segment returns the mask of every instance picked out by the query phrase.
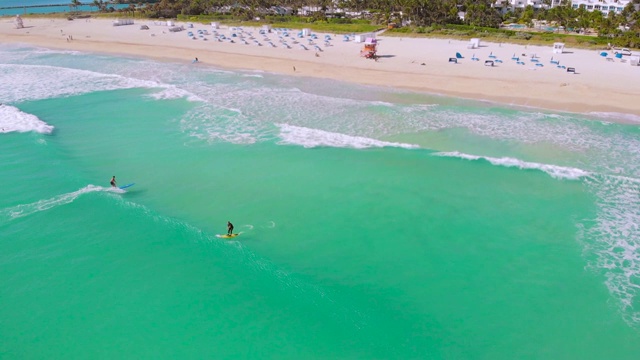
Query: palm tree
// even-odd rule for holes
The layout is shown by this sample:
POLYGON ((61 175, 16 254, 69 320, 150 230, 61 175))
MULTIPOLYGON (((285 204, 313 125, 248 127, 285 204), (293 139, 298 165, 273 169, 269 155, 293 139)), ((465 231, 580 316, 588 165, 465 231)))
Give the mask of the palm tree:
POLYGON ((75 9, 77 11, 78 6, 82 5, 83 4, 79 1, 81 0, 72 0, 70 5, 70 9, 75 9))

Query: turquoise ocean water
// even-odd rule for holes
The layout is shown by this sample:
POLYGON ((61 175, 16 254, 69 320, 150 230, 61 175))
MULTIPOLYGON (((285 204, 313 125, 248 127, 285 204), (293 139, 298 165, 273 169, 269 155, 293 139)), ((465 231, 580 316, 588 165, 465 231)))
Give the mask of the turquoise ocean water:
MULTIPOLYGON (((0 0, 0 16, 10 16, 28 14, 39 14, 76 11, 96 11, 96 7, 91 5, 82 5, 75 8, 70 8, 71 0, 0 0)), ((116 9, 127 8, 129 4, 113 4, 111 3, 107 6, 116 9)), ((89 4, 93 3, 93 0, 81 0, 81 3, 85 4, 89 4)))
POLYGON ((636 117, 622 114, 565 114, 334 82, 253 72, 233 72, 202 66, 4 45, 0 47, 0 261, 0 359, 154 358, 378 359, 636 359, 640 351, 640 134, 636 117), (228 219, 242 235, 230 242, 215 236, 225 232, 228 219), (121 184, 136 182, 127 192, 111 190, 109 180, 113 174, 121 184), (615 124, 616 118, 633 124, 615 124))

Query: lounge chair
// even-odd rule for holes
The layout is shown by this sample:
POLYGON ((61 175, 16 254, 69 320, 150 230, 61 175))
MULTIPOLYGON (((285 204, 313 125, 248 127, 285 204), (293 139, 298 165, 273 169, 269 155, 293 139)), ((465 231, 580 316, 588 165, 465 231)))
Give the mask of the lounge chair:
POLYGON ((574 73, 574 74, 576 73, 575 68, 571 67, 569 67, 565 70, 570 73, 574 73))
POLYGON ((493 67, 494 65, 494 61, 490 60, 485 60, 484 64, 485 66, 489 66, 493 67))
POLYGON ((457 58, 449 58, 448 62, 451 63, 457 63, 457 58))
POLYGON ((492 51, 488 57, 491 59, 495 59, 496 57, 496 56, 492 54, 492 51))
POLYGON ((476 57, 474 53, 471 59, 473 61, 479 61, 479 58, 476 57))

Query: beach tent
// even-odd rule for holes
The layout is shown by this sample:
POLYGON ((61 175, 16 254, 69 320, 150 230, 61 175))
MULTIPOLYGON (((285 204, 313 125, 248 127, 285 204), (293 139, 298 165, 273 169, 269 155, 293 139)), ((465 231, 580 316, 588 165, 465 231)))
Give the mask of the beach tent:
POLYGON ((214 29, 215 30, 220 28, 220 26, 218 22, 211 22, 211 26, 213 30, 214 29))
POLYGON ((632 66, 640 66, 640 56, 631 56, 629 59, 629 64, 632 66))
POLYGON ((118 19, 113 22, 113 26, 114 26, 133 25, 134 23, 133 19, 118 19))
POLYGON ((478 38, 472 38, 469 43, 467 47, 467 48, 471 49, 475 49, 480 47, 480 39, 478 38))
POLYGON ((557 42, 553 44, 553 53, 557 53, 562 54, 564 51, 564 47, 565 45, 566 44, 557 42))
POLYGON ((311 30, 308 28, 303 28, 301 32, 302 34, 302 36, 309 36, 311 34, 311 30))
POLYGON ((270 33, 271 31, 271 25, 264 25, 263 24, 262 29, 264 32, 265 33, 270 33))

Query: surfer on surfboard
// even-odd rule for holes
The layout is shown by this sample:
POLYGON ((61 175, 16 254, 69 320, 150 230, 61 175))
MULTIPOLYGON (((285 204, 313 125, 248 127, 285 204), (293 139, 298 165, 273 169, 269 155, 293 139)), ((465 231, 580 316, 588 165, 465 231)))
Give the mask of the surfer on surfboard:
POLYGON ((229 220, 227 223, 228 231, 227 235, 232 235, 233 233, 234 226, 233 225, 229 220))
POLYGON ((110 181, 111 186, 113 187, 117 187, 116 182, 116 177, 114 176, 112 176, 112 179, 110 181))

